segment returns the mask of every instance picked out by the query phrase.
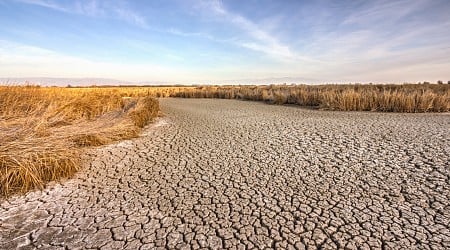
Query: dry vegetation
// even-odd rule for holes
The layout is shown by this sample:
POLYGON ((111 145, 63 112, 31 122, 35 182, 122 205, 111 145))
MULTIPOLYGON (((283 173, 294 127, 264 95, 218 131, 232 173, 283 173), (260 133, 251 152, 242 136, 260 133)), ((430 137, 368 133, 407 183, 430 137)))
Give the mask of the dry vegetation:
POLYGON ((80 168, 80 156, 83 147, 103 145, 117 140, 135 137, 144 126, 158 114, 159 108, 157 100, 151 97, 151 93, 144 89, 130 89, 110 88, 106 89, 80 88, 59 88, 13 87, 0 87, 0 196, 18 192, 22 192, 35 188, 42 188, 46 182, 70 176, 80 168))
POLYGON ((450 85, 414 84, 405 84, 403 85, 282 85, 260 86, 213 86, 181 89, 181 90, 170 95, 174 97, 195 98, 214 98, 237 99, 260 101, 276 104, 293 104, 303 106, 315 107, 328 110, 353 111, 407 112, 446 112, 450 111, 450 85))

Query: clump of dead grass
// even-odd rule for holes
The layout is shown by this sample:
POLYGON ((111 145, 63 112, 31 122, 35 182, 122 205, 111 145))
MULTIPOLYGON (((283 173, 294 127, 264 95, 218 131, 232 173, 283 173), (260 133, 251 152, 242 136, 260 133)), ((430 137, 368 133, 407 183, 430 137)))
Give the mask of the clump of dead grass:
POLYGON ((158 101, 150 96, 151 94, 142 89, 129 93, 118 88, 82 88, 78 89, 66 88, 43 88, 31 86, 9 86, 0 88, 0 196, 7 196, 13 193, 24 192, 36 188, 42 188, 48 182, 72 176, 80 167, 80 155, 84 147, 104 145, 119 140, 132 138, 137 136, 142 128, 158 115, 159 108, 158 101))

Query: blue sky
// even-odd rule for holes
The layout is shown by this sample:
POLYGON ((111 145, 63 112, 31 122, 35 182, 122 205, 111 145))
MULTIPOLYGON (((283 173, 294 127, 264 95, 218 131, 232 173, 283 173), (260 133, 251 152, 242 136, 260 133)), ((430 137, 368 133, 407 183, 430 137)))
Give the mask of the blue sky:
POLYGON ((0 0, 0 77, 97 77, 139 82, 204 83, 246 82, 261 79, 285 79, 304 83, 325 82, 407 82, 450 80, 450 0, 320 0, 312 1, 290 0, 163 0, 159 1, 127 0, 0 0))

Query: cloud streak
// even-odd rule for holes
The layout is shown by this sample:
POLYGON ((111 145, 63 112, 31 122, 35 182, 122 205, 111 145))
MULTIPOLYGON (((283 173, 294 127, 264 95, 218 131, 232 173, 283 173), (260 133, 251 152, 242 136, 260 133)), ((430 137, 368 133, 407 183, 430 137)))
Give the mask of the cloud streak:
POLYGON ((64 4, 60 1, 48 0, 15 0, 21 3, 43 7, 56 11, 93 17, 118 19, 143 28, 150 28, 144 16, 133 10, 128 7, 126 2, 122 1, 114 1, 92 0, 78 0, 72 1, 68 4, 64 4))
POLYGON ((366 3, 360 10, 356 11, 351 11, 354 12, 343 20, 342 24, 348 25, 353 24, 358 24, 365 25, 368 23, 375 25, 387 22, 396 23, 394 22, 402 18, 420 10, 424 7, 428 0, 374 0, 366 3))
POLYGON ((234 39, 233 41, 236 45, 256 51, 262 52, 265 54, 273 56, 280 59, 292 59, 296 57, 287 45, 280 42, 272 35, 258 26, 257 24, 242 16, 229 11, 225 8, 221 1, 217 0, 212 1, 204 1, 200 2, 200 6, 208 11, 212 11, 216 16, 220 17, 223 21, 230 22, 240 29, 245 31, 248 36, 252 38, 252 41, 247 41, 244 39, 234 39))
MULTIPOLYGON (((70 56, 50 50, 37 47, 0 40, 0 75, 3 77, 29 77, 27 76, 39 77, 103 77, 107 76, 113 78, 122 79, 124 75, 135 76, 130 80, 141 81, 148 79, 162 80, 167 75, 174 75, 174 70, 164 67, 148 63, 142 64, 122 63, 118 63, 90 60, 74 56, 70 56)), ((183 73, 178 70, 177 73, 183 73)))
POLYGON ((27 4, 34 5, 47 8, 58 11, 68 12, 69 11, 65 8, 54 2, 43 0, 15 0, 18 2, 27 4))

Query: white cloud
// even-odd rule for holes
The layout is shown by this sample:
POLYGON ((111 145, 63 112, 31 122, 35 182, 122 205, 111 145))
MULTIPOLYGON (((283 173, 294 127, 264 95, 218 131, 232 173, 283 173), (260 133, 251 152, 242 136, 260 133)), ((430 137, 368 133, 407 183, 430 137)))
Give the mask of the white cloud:
POLYGON ((51 9, 59 11, 68 12, 68 10, 62 6, 54 2, 46 0, 17 0, 15 1, 27 4, 35 5, 51 9))
POLYGON ((199 37, 207 39, 214 41, 222 41, 224 40, 217 39, 214 37, 206 33, 200 32, 187 32, 180 30, 176 28, 170 28, 164 31, 170 34, 187 37, 199 37))
POLYGON ((232 40, 236 45, 273 56, 279 59, 296 59, 297 57, 290 49, 288 46, 280 42, 271 34, 266 31, 250 20, 240 15, 228 11, 223 5, 221 1, 216 0, 212 1, 201 1, 199 6, 212 12, 226 22, 230 22, 237 27, 245 31, 252 40, 248 41, 242 38, 232 40))
MULTIPOLYGON (((350 7, 351 13, 340 22, 330 26, 313 25, 313 36, 308 37, 303 48, 305 55, 321 61, 322 74, 317 76, 317 72, 309 72, 320 79, 341 79, 347 81, 385 81, 401 82, 406 81, 418 81, 418 79, 433 81, 444 78, 450 78, 450 36, 450 20, 446 17, 439 14, 430 12, 429 2, 423 0, 405 1, 388 1, 381 0, 370 2, 365 2, 361 5, 357 4, 350 7)), ((315 22, 322 23, 323 19, 315 22)), ((333 20, 340 19, 333 16, 333 20)), ((314 20, 308 20, 313 24, 314 20)), ((341 12, 337 9, 336 14, 341 12)))
POLYGON ((42 48, 5 41, 0 40, 0 77, 88 77, 113 78, 123 80, 138 81, 153 80, 158 81, 173 80, 179 81, 182 76, 189 74, 181 69, 174 69, 152 64, 114 63, 109 62, 97 61, 66 55, 42 48))
POLYGON ((138 26, 142 28, 148 28, 149 26, 144 16, 133 10, 128 7, 126 2, 122 1, 115 1, 93 0, 76 0, 71 2, 71 4, 62 4, 61 2, 53 0, 15 0, 18 2, 29 4, 51 9, 57 11, 88 16, 93 17, 108 18, 112 18, 119 19, 132 24, 138 26))
POLYGON ((125 9, 120 7, 117 7, 113 8, 113 10, 118 16, 119 18, 128 22, 134 24, 143 28, 149 28, 149 26, 147 23, 145 18, 136 12, 129 9, 125 9))
POLYGON ((364 6, 364 8, 360 10, 356 9, 352 14, 345 18, 342 24, 348 25, 349 24, 362 24, 364 25, 368 23, 375 25, 379 23, 394 22, 414 12, 423 8, 428 1, 429 0, 377 0, 368 2, 364 6))
POLYGON ((102 3, 96 0, 85 0, 81 1, 77 0, 79 1, 74 1, 74 6, 68 6, 64 8, 69 12, 73 12, 87 16, 100 17, 104 16, 106 13, 105 7, 101 5, 103 4, 102 3))

